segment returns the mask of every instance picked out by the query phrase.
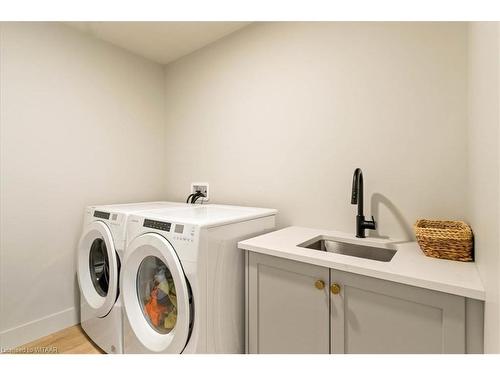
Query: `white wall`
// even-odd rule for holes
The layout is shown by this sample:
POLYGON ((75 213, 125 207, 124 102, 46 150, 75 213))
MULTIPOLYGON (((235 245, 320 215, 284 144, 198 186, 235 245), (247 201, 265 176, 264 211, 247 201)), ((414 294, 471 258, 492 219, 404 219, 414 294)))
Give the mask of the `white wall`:
POLYGON ((478 22, 469 24, 469 126, 468 130, 469 148, 469 168, 470 174, 469 189, 469 220, 474 230, 475 239, 476 259, 486 292, 485 317, 485 352, 500 353, 500 325, 499 288, 500 278, 499 233, 500 223, 499 216, 500 202, 499 198, 500 158, 499 150, 500 142, 500 58, 499 22, 478 22))
POLYGON ((467 27, 465 23, 259 23, 250 26, 167 66, 166 70, 167 148, 167 189, 169 200, 185 200, 191 181, 208 181, 214 202, 273 207, 279 209, 279 226, 296 225, 354 231, 355 207, 350 205, 352 173, 357 166, 363 168, 365 180, 365 215, 374 214, 378 222, 380 235, 403 238, 412 237, 412 224, 419 218, 464 218, 466 209, 467 155, 466 125, 467 121, 467 27))
POLYGON ((75 248, 80 235, 84 206, 91 204, 152 200, 163 196, 166 178, 163 165, 165 92, 163 68, 78 32, 64 25, 33 23, 16 24, 2 23, 0 31, 1 192, 0 313, 0 348, 26 342, 77 322, 77 286, 75 278, 75 248))

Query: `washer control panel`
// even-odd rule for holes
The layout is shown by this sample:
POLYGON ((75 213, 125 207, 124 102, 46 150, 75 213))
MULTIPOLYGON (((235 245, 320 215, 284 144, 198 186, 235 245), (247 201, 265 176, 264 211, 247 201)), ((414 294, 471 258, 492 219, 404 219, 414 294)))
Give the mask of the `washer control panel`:
POLYGON ((182 224, 175 224, 175 228, 173 232, 173 239, 180 241, 190 242, 194 242, 195 232, 195 227, 193 226, 182 224))
POLYGON ((169 233, 169 236, 167 238, 187 243, 195 241, 196 233, 196 227, 192 225, 186 224, 168 222, 144 218, 142 224, 143 227, 149 228, 169 233))
POLYGON ((164 222, 155 220, 145 219, 144 222, 143 226, 149 228, 156 229, 168 232, 170 231, 172 224, 168 222, 164 222))

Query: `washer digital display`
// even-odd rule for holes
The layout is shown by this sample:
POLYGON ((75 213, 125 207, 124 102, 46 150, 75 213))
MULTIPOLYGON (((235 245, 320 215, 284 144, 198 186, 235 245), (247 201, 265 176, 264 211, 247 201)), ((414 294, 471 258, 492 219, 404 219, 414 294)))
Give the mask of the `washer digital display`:
POLYGON ((170 231, 171 225, 171 223, 167 222, 158 221, 154 220, 146 219, 145 218, 143 226, 146 227, 160 230, 165 231, 170 231))
POLYGON ((182 234, 184 229, 184 225, 178 224, 176 224, 175 227, 175 233, 177 233, 182 234))

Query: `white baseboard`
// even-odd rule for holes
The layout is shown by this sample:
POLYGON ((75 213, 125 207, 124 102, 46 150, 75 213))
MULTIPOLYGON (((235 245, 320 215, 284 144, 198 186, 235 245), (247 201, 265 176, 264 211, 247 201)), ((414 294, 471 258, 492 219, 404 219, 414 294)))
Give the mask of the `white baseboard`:
POLYGON ((73 325, 79 324, 79 318, 77 310, 73 307, 47 316, 4 331, 0 332, 0 351, 10 349, 30 342, 73 325))

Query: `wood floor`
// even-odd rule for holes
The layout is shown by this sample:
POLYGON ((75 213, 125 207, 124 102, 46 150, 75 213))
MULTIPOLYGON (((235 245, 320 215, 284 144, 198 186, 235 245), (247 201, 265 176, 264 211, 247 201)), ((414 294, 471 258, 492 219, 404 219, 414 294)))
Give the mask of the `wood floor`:
POLYGON ((105 353, 87 337, 80 325, 76 325, 57 332, 22 346, 15 349, 12 354, 103 354, 105 353))

